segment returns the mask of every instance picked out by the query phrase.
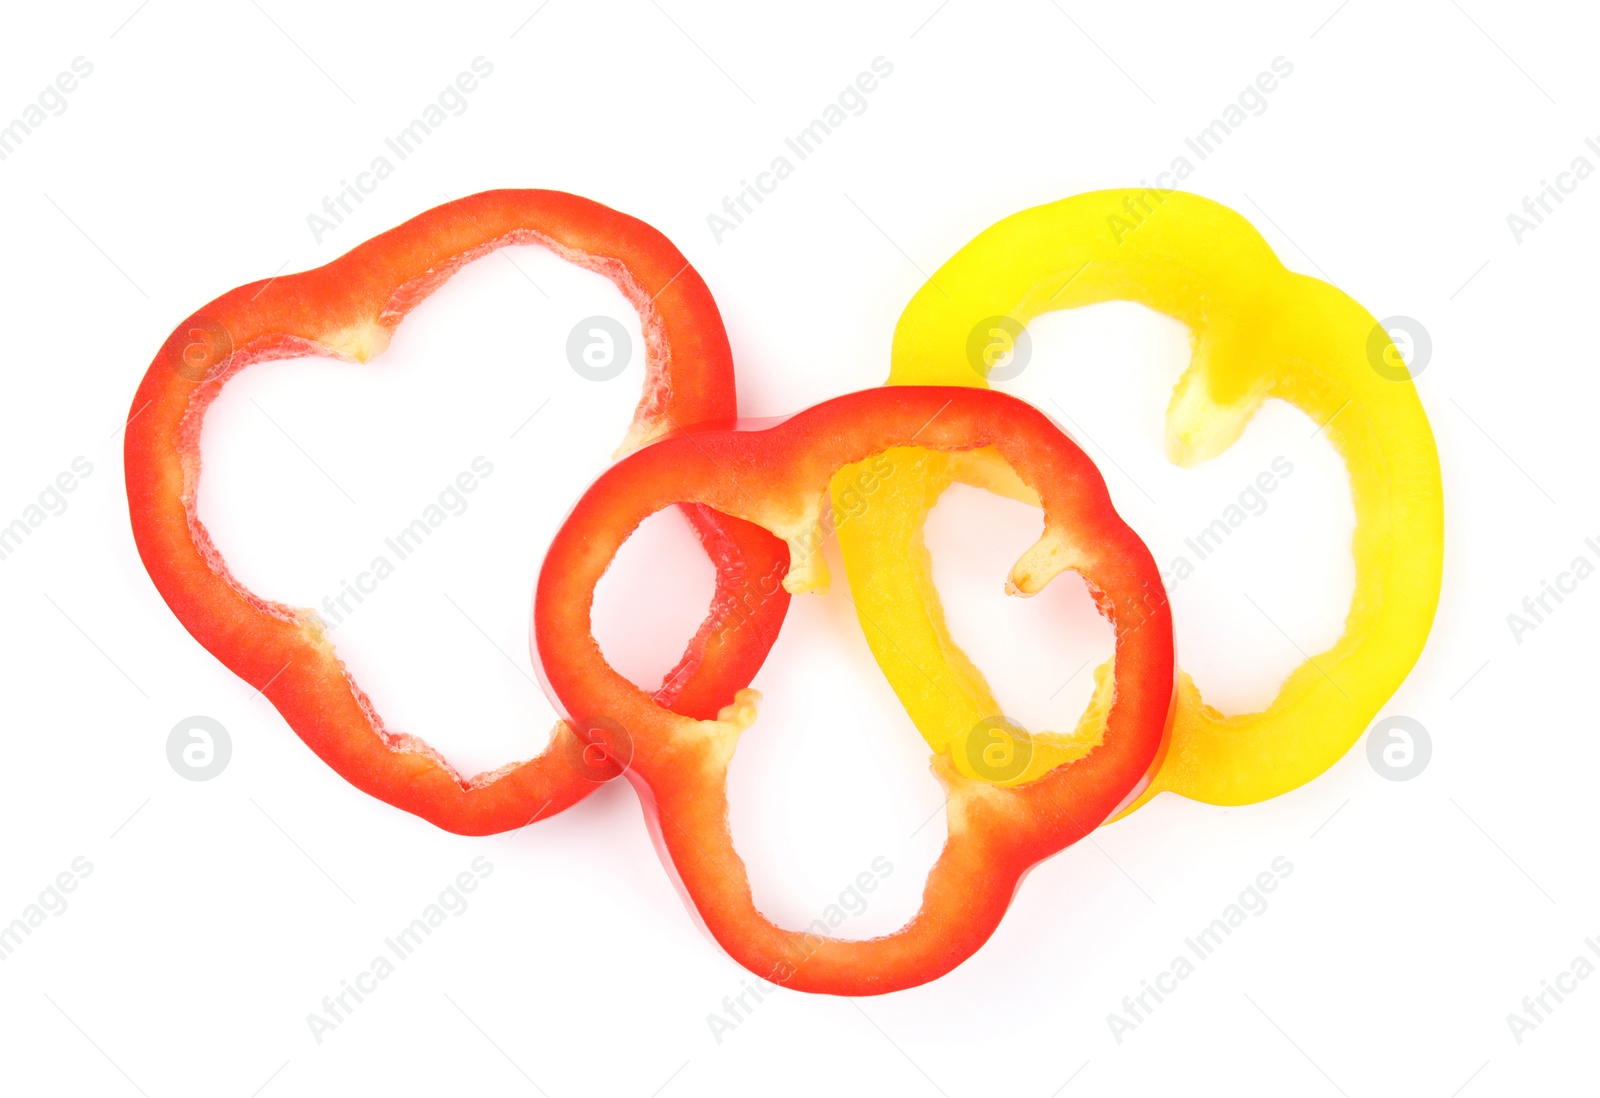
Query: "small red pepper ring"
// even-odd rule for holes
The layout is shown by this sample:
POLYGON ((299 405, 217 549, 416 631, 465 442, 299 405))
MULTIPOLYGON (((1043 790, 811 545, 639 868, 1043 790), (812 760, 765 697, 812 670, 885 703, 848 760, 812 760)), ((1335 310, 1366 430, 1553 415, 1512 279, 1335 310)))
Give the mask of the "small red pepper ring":
MULTIPOLYGON (((1175 671, 1170 611, 1155 563, 1145 545, 1114 511, 1100 473, 1078 447, 1042 413, 1004 393, 970 388, 905 386, 881 388, 829 400, 764 431, 706 430, 669 438, 627 457, 596 480, 556 536, 541 571, 534 607, 535 654, 553 694, 582 737, 627 764, 664 861, 712 935, 735 960, 767 980, 805 991, 846 995, 878 994, 922 984, 949 971, 979 948, 994 930, 1027 869, 1086 835, 1140 794, 1161 761, 1173 706, 1175 671), (591 634, 590 612, 595 586, 628 536, 648 516, 673 504, 697 503, 768 529, 790 543, 789 591, 822 590, 828 574, 818 545, 822 504, 836 470, 893 448, 912 446, 955 453, 991 446, 1042 502, 1045 532, 1010 572, 1009 592, 1031 596, 1069 568, 1081 574, 1116 633, 1114 659, 1101 671, 1096 698, 1078 729, 1080 752, 1032 781, 1014 785, 960 774, 945 747, 932 766, 947 789, 948 840, 927 881, 921 911, 906 927, 885 937, 862 941, 839 940, 776 927, 758 911, 729 827, 725 776, 739 736, 755 719, 756 692, 746 691, 713 722, 672 714, 610 667, 591 634)), ((981 731, 988 744, 1028 755, 1030 733, 996 719, 981 731)))
MULTIPOLYGON (((705 282, 667 238, 647 224, 588 200, 554 191, 502 190, 470 196, 430 210, 318 269, 243 286, 219 297, 180 325, 157 354, 134 398, 125 437, 126 482, 133 532, 144 565, 174 614, 204 647, 269 700, 313 751, 363 791, 459 834, 488 834, 518 828, 578 801, 618 770, 560 726, 547 749, 535 758, 465 779, 421 739, 389 730, 345 670, 314 611, 297 609, 256 597, 231 576, 196 512, 201 424, 207 408, 228 378, 253 362, 319 353, 364 363, 381 352, 405 315, 466 263, 507 245, 537 243, 612 280, 641 314, 647 363, 644 393, 624 447, 638 446, 688 424, 736 417, 733 363, 720 315, 705 282)), ((784 564, 783 546, 758 528, 691 508, 687 513, 717 569, 717 592, 710 614, 655 698, 691 717, 713 717, 759 670, 786 611, 787 596, 763 584, 784 564)))

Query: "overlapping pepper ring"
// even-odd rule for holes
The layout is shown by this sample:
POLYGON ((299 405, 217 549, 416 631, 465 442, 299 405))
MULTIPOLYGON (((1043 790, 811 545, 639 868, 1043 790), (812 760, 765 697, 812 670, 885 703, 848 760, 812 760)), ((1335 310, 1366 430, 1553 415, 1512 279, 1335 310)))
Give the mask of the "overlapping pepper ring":
POLYGON ((317 270, 239 288, 193 315, 164 345, 136 394, 125 441, 127 484, 136 543, 159 592, 198 641, 267 697, 314 750, 357 787, 450 830, 478 835, 518 827, 574 803, 625 761, 670 867, 719 943, 759 976, 803 990, 865 995, 915 985, 948 971, 987 940, 1026 869, 1163 788, 1222 805, 1260 800, 1308 781, 1341 756, 1416 661, 1438 600, 1442 521, 1437 458, 1421 405, 1372 316, 1327 284, 1287 272, 1244 219, 1196 196, 1145 190, 1088 194, 1006 218, 970 243, 911 301, 896 330, 891 387, 837 398, 762 432, 704 426, 734 418, 733 369, 720 317, 704 283, 672 245, 648 226, 576 196, 536 191, 493 191, 434 209, 317 270), (625 450, 653 441, 599 478, 564 524, 541 572, 533 616, 537 660, 560 706, 574 717, 540 757, 465 781, 419 739, 388 732, 336 657, 316 615, 257 598, 230 577, 195 511, 200 422, 223 382, 249 362, 319 352, 364 361, 381 351, 406 313, 464 264, 502 245, 531 242, 609 276, 639 309, 646 337, 647 383, 625 450), (1265 397, 1286 398, 1316 419, 1348 463, 1357 510, 1357 591, 1343 640, 1296 671, 1266 712, 1228 719, 1207 707, 1173 662, 1170 612, 1153 559, 1112 508, 1102 480, 1082 452, 1034 408, 983 388, 988 360, 972 348, 992 320, 1016 331, 1041 312, 1111 299, 1135 300, 1190 324, 1195 355, 1168 408, 1169 456, 1188 465, 1228 448, 1265 397), (755 719, 755 693, 745 690, 774 641, 791 591, 819 590, 827 581, 816 533, 829 494, 858 612, 877 659, 930 746, 947 795, 948 842, 929 877, 919 917, 889 937, 856 943, 781 930, 759 914, 727 828, 726 770, 740 732, 755 719), (1096 695, 1072 734, 1029 733, 1003 718, 978 671, 947 635, 920 535, 925 514, 952 479, 967 480, 1043 506, 1046 533, 1012 570, 1012 591, 1032 594, 1064 569, 1080 572, 1117 633, 1114 659, 1098 670, 1096 695), (641 519, 674 504, 684 508, 717 568, 717 596, 681 663, 652 696, 626 682, 603 659, 588 627, 594 583, 641 519), (852 505, 866 462, 888 464, 864 510, 852 505))
MULTIPOLYGON (((1040 313, 1108 300, 1132 300, 1189 325, 1193 360, 1174 391, 1167 413, 1167 451, 1172 462, 1190 467, 1227 449, 1268 396, 1289 401, 1317 423, 1347 464, 1357 518, 1353 542, 1357 584, 1343 637, 1327 651, 1310 657, 1288 677, 1272 706, 1261 712, 1227 717, 1205 704, 1190 677, 1181 674, 1177 712, 1166 762, 1135 808, 1163 789, 1219 806, 1254 803, 1307 783, 1343 756, 1402 682, 1421 653, 1439 597, 1443 548, 1442 498, 1437 454, 1422 403, 1387 334, 1367 310, 1327 283, 1288 271, 1244 217, 1190 193, 1147 190, 1098 191, 1023 211, 988 227, 938 270, 907 306, 895 328, 890 384, 983 386, 994 355, 983 354, 986 335, 997 326, 1015 332, 1040 313)), ((852 582, 861 624, 877 660, 923 736, 969 776, 986 774, 961 743, 1001 712, 982 676, 952 640, 944 623, 921 534, 923 520, 945 486, 957 478, 1033 502, 1031 494, 981 454, 950 458, 913 451, 892 456, 896 467, 863 515, 838 529, 843 560, 852 582)), ((1006 780, 1022 782, 1044 772, 1060 755, 1042 743, 1024 770, 1013 767, 1006 780)), ((852 483, 849 469, 834 482, 836 505, 852 483)))
POLYGON ((1094 464, 1046 416, 1021 401, 986 389, 904 386, 858 392, 817 405, 763 431, 699 430, 665 439, 627 457, 596 480, 557 533, 541 569, 533 608, 536 661, 579 735, 609 747, 622 729, 632 750, 626 774, 636 788, 662 853, 708 930, 732 957, 763 978, 798 990, 853 995, 884 993, 935 979, 968 957, 992 934, 1026 870, 1089 833, 1140 793, 1160 759, 1172 710, 1175 671, 1169 606, 1154 559, 1116 513, 1094 464), (791 592, 824 590, 828 570, 815 544, 830 483, 838 469, 911 444, 941 454, 990 448, 1044 508, 1044 532, 1011 571, 1009 590, 1032 595, 1065 570, 1081 574, 1116 633, 1115 652, 1079 735, 1059 738, 1072 756, 1036 780, 1010 788, 960 774, 945 755, 935 755, 933 767, 947 789, 948 841, 927 879, 921 911, 906 927, 885 937, 856 942, 780 929, 759 913, 728 826, 727 771, 740 734, 755 720, 756 694, 747 690, 713 722, 674 714, 611 668, 591 634, 590 613, 595 587, 624 541, 651 513, 689 501, 767 528, 790 544, 791 566, 782 584, 791 592))
MULTIPOLYGON (((625 447, 630 449, 684 425, 736 416, 733 361, 718 311, 705 283, 668 239, 642 222, 577 196, 548 191, 506 190, 474 195, 428 211, 318 269, 239 287, 202 308, 173 333, 150 366, 134 398, 125 437, 126 482, 134 537, 144 565, 170 608, 199 643, 269 700, 313 751, 356 787, 451 831, 480 835, 518 828, 579 801, 618 767, 560 726, 543 754, 465 779, 419 738, 389 731, 337 657, 317 614, 258 598, 233 578, 196 513, 200 428, 207 408, 229 377, 252 362, 319 353, 364 362, 381 352, 406 314, 465 264, 505 245, 537 243, 612 280, 639 311, 645 338, 647 380, 625 447)), ((787 608, 787 594, 762 582, 787 562, 784 544, 751 525, 692 506, 686 513, 717 569, 717 594, 708 617, 655 698, 688 717, 712 718, 752 679, 770 648, 787 608)))

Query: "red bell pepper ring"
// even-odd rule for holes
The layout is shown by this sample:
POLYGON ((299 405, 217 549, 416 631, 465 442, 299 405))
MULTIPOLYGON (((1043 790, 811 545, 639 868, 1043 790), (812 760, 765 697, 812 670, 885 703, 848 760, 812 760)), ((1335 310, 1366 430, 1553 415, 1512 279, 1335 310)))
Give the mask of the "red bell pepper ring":
MULTIPOLYGON (((501 190, 470 196, 430 210, 318 269, 246 285, 219 297, 180 325, 158 352, 133 400, 125 440, 126 486, 135 541, 147 571, 170 608, 199 643, 269 700, 311 749, 356 787, 453 832, 483 835, 518 828, 579 801, 616 770, 562 726, 539 756, 465 779, 421 739, 389 730, 337 657, 316 613, 279 604, 250 593, 231 575, 196 512, 201 424, 207 408, 229 377, 252 362, 319 353, 364 362, 381 352, 405 315, 465 264, 506 245, 537 243, 612 280, 641 314, 647 363, 644 390, 625 448, 702 421, 732 419, 736 414, 733 363, 720 315, 706 284, 665 236, 639 220, 580 197, 553 191, 501 190)), ((712 718, 759 670, 786 610, 786 596, 772 597, 762 581, 784 565, 783 547, 763 530, 693 507, 687 513, 717 569, 717 593, 710 614, 655 698, 691 718, 712 718)))
MULTIPOLYGON (((992 934, 1027 869, 1088 834, 1139 795, 1160 763, 1173 710, 1175 671, 1170 610, 1156 564, 1144 544, 1114 511, 1100 474, 1081 450, 1042 413, 1004 393, 970 388, 903 386, 859 392, 820 404, 764 431, 706 430, 666 439, 628 457, 602 475, 577 505, 551 544, 535 591, 535 652, 552 693, 582 737, 625 764, 665 862, 714 938, 739 963, 769 981, 806 991, 850 995, 878 994, 934 980, 970 956, 992 934), (1044 534, 1014 565, 1007 590, 1029 596, 1069 568, 1081 574, 1116 633, 1114 657, 1078 733, 1080 753, 1031 781, 1014 785, 960 774, 946 748, 932 763, 947 792, 948 841, 928 878, 921 911, 906 927, 885 937, 855 942, 782 929, 759 913, 729 828, 726 776, 740 733, 755 720, 756 691, 746 690, 712 722, 670 712, 611 668, 591 634, 590 610, 596 585, 621 545, 646 517, 673 504, 696 503, 763 527, 790 543, 790 567, 782 586, 792 592, 823 589, 828 577, 818 545, 822 504, 835 471, 889 449, 911 446, 956 453, 990 446, 1036 494, 1045 513, 1044 534)), ((996 720, 981 732, 990 745, 1027 752, 1029 732, 996 720)))

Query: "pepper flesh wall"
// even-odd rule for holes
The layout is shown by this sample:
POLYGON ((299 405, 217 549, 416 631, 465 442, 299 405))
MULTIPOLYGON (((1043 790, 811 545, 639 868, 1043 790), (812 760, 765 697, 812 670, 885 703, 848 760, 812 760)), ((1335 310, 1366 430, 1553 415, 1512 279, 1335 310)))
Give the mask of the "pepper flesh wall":
MULTIPOLYGON (((253 361, 322 353, 365 363, 382 351, 406 314, 467 263, 509 244, 539 244, 612 280, 639 312, 646 345, 646 384, 624 447, 633 448, 686 426, 736 417, 733 361, 719 312, 705 282, 666 237, 643 222, 581 197, 554 191, 502 190, 473 195, 430 210, 317 269, 242 286, 216 299, 178 326, 152 362, 133 400, 125 437, 126 483, 134 538, 146 569, 169 607, 200 644, 270 701, 307 745, 355 787, 450 831, 481 835, 519 828, 569 807, 619 771, 560 725, 540 755, 475 777, 463 777, 421 739, 389 730, 339 661, 316 613, 271 602, 244 589, 230 574, 196 514, 200 428, 206 409, 229 377, 253 361)), ((716 593, 710 614, 655 697, 689 717, 711 718, 751 681, 767 655, 787 607, 787 595, 767 592, 764 580, 785 561, 784 545, 756 527, 697 507, 686 513, 716 567, 716 593)))

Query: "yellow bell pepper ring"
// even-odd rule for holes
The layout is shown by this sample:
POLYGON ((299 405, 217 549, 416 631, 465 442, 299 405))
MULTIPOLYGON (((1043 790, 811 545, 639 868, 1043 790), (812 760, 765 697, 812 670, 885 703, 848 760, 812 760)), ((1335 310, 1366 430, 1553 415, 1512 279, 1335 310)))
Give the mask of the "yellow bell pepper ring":
MULTIPOLYGON (((1182 675, 1171 738, 1163 764, 1129 812, 1163 789, 1218 806, 1254 803, 1292 790, 1316 777, 1344 755, 1405 678, 1421 653, 1435 613, 1442 575, 1443 513, 1437 450, 1419 396, 1390 337, 1366 309, 1324 281, 1288 271, 1246 219, 1220 204, 1183 192, 1143 189, 1092 192, 1022 211, 986 229, 945 263, 910 301, 895 330, 889 384, 983 386, 1006 369, 1003 347, 1041 313, 1110 300, 1135 301, 1189 325, 1193 356, 1167 407, 1168 459, 1187 468, 1227 450, 1266 398, 1288 400, 1317 423, 1346 462, 1355 509, 1355 592, 1342 639, 1296 668, 1267 710, 1228 717, 1205 704, 1190 676, 1182 675)), ((1030 781, 1093 744, 1107 704, 1102 672, 1095 699, 1072 734, 1028 733, 1005 720, 983 676, 949 636, 921 532, 927 512, 954 479, 1036 503, 992 451, 958 457, 900 448, 867 507, 837 531, 863 630, 883 670, 924 738, 966 775, 1008 785, 1030 781), (998 721, 1011 735, 1003 752, 992 750, 998 721)), ((847 468, 834 481, 835 503, 856 474, 847 468)))

